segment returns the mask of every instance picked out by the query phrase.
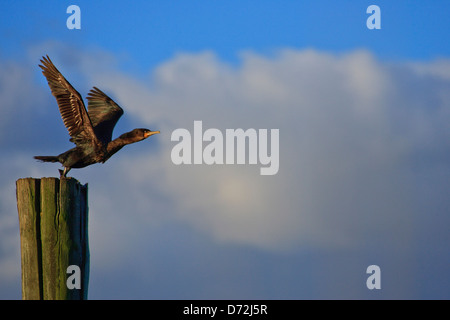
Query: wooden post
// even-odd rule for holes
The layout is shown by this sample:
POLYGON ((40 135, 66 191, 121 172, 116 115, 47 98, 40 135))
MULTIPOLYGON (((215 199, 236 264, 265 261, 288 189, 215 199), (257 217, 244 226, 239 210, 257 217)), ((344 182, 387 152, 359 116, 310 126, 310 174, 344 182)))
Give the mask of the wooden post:
POLYGON ((78 300, 87 299, 89 275, 88 217, 87 185, 82 185, 74 178, 44 178, 40 179, 24 178, 16 181, 17 202, 20 228, 22 276, 22 299, 27 300, 78 300))

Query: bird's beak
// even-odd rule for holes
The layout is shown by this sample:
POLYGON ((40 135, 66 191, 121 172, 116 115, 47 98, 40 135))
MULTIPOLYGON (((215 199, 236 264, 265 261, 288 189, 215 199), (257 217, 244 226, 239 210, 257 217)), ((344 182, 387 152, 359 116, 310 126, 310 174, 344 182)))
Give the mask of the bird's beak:
POLYGON ((161 131, 148 131, 150 132, 145 132, 144 135, 145 138, 147 138, 152 135, 157 134, 161 133, 159 132, 161 131))

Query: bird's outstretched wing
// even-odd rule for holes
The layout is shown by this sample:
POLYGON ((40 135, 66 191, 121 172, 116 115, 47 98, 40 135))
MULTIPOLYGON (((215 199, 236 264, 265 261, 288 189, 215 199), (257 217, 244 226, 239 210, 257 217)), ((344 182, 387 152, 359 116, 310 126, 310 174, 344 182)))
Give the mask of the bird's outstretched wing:
POLYGON ((43 64, 39 66, 47 80, 52 93, 56 98, 63 121, 71 137, 70 141, 71 141, 77 144, 95 143, 97 141, 92 124, 82 99, 81 96, 56 68, 48 56, 46 56, 39 61, 43 64))
POLYGON ((97 87, 93 87, 87 96, 88 102, 88 113, 98 139, 106 143, 110 142, 112 139, 112 133, 117 122, 124 112, 122 108, 118 105, 109 97, 97 87))

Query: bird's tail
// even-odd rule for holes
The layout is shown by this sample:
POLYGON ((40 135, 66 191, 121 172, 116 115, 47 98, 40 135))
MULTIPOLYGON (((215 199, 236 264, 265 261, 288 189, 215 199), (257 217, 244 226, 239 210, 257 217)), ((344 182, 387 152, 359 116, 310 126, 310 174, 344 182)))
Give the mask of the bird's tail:
POLYGON ((34 156, 34 158, 43 162, 59 162, 58 157, 56 156, 34 156))

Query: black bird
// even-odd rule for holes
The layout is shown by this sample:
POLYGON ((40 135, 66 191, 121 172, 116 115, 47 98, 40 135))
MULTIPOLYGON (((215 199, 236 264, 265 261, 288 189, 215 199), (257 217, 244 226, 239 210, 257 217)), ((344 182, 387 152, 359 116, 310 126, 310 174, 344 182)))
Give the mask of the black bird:
POLYGON ((39 61, 43 64, 39 66, 47 80, 52 93, 56 98, 63 121, 71 137, 70 141, 75 143, 77 146, 57 156, 37 156, 33 158, 46 162, 59 162, 64 166, 64 170, 59 170, 61 177, 65 177, 71 168, 82 168, 95 163, 104 163, 115 153, 126 145, 140 141, 160 132, 147 129, 135 129, 112 140, 112 132, 117 122, 123 113, 123 109, 98 88, 94 87, 88 94, 88 112, 81 97, 81 96, 64 77, 53 64, 48 55, 39 61))

